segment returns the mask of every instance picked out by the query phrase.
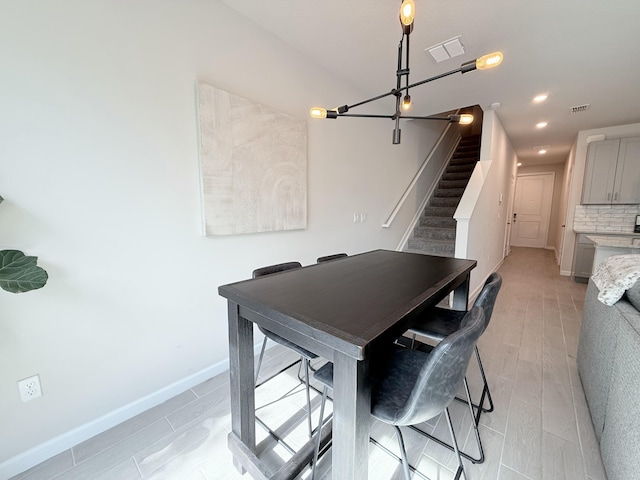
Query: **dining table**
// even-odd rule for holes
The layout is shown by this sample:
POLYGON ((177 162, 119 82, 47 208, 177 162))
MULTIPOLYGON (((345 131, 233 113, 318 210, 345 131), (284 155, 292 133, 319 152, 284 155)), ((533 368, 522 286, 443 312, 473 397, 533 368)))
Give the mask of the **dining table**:
POLYGON ((380 249, 262 277, 219 286, 218 292, 228 303, 231 427, 227 442, 236 468, 241 473, 247 472, 256 480, 283 480, 295 477, 307 467, 312 456, 315 439, 311 439, 275 472, 263 464, 256 449, 253 323, 258 325, 334 363, 333 418, 331 427, 322 429, 322 444, 332 441, 332 478, 342 480, 363 480, 368 478, 368 451, 370 427, 371 382, 369 376, 370 365, 377 352, 404 334, 422 312, 450 296, 451 308, 466 311, 469 297, 470 275, 477 261, 380 249))

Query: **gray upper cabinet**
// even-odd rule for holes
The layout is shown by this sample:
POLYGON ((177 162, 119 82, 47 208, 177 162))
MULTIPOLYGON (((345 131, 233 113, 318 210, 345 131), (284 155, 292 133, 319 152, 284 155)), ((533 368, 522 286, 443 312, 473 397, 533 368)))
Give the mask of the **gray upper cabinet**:
POLYGON ((589 145, 582 200, 582 204, 640 204, 640 137, 631 137, 627 138, 616 139, 594 142, 589 145))
POLYGON ((620 148, 616 172, 616 183, 614 186, 614 203, 627 204, 640 204, 640 137, 632 137, 620 139, 620 148))

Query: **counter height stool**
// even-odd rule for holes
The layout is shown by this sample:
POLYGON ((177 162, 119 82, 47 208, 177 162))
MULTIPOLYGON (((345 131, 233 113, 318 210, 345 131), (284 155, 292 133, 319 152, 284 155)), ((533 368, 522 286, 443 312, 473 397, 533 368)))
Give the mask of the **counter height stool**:
MULTIPOLYGON (((423 313, 409 331, 411 333, 420 335, 434 341, 440 341, 447 336, 461 328, 461 324, 466 312, 435 307, 423 313)), ((495 271, 487 279, 480 293, 474 302, 474 306, 482 306, 485 314, 485 325, 483 332, 489 324, 499 290, 502 284, 502 276, 495 271)), ((492 412, 494 407, 487 380, 483 367, 478 347, 476 345, 475 352, 483 383, 483 388, 480 400, 476 406, 477 411, 475 421, 477 426, 481 412, 492 412), (489 408, 484 408, 485 396, 489 403, 489 408)))
MULTIPOLYGON (((409 331, 415 340, 416 334, 423 336, 434 342, 438 342, 460 329, 466 312, 447 309, 437 307, 433 307, 422 314, 409 331)), ((473 404, 466 376, 463 382, 473 426, 478 452, 478 457, 474 457, 465 452, 460 454, 475 464, 484 463, 485 457, 479 430, 479 421, 482 412, 491 412, 494 408, 488 384, 477 345, 474 348, 483 383, 483 388, 478 404, 473 404), (484 408, 485 396, 489 403, 489 408, 484 408)), ((482 306, 485 317, 485 323, 482 333, 486 330, 490 320, 498 293, 502 284, 502 279, 500 275, 494 272, 487 279, 480 293, 474 302, 474 306, 482 306)), ((421 434, 452 450, 453 446, 415 426, 411 428, 421 434)), ((421 349, 429 350, 433 347, 419 343, 421 349)), ((455 397, 460 401, 465 402, 463 398, 455 397)))
MULTIPOLYGON (((472 351, 485 326, 485 321, 482 307, 473 307, 464 317, 458 330, 445 338, 428 353, 391 344, 389 350, 380 354, 380 358, 372 368, 371 412, 373 417, 394 427, 397 433, 405 479, 410 480, 410 470, 400 426, 410 426, 424 422, 444 412, 446 417, 458 463, 455 479, 459 479, 464 470, 448 408, 464 379, 472 351)), ((313 464, 312 480, 314 478, 319 450, 325 402, 327 397, 327 390, 333 386, 333 363, 327 363, 315 372, 314 377, 324 385, 323 398, 313 464)))
POLYGON ((322 263, 328 261, 335 260, 349 256, 345 253, 337 253, 339 254, 334 254, 320 257, 317 259, 317 263, 322 263))
MULTIPOLYGON (((255 382, 258 387, 257 381, 266 346, 268 339, 273 341, 292 350, 300 355, 300 360, 304 366, 304 382, 306 391, 307 415, 309 434, 310 438, 313 434, 313 430, 311 416, 311 411, 310 390, 309 377, 310 361, 318 357, 317 355, 282 337, 260 326, 259 327, 260 331, 264 334, 264 339, 261 350, 255 375, 255 382)), ((288 262, 259 268, 253 271, 253 278, 256 278, 303 267, 299 262, 288 262)), ((289 364, 285 369, 278 371, 276 375, 293 366, 289 364)), ((275 375, 268 378, 267 381, 274 377, 275 375)))

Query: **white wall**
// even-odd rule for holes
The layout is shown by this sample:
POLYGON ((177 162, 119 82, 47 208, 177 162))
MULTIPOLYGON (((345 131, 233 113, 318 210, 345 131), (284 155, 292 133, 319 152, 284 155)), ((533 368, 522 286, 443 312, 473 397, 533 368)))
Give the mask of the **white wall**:
POLYGON ((573 260, 576 234, 573 230, 575 207, 580 204, 582 195, 587 154, 587 144, 586 140, 588 136, 598 134, 605 134, 606 139, 618 138, 634 136, 640 136, 640 123, 616 126, 580 131, 578 134, 574 147, 571 151, 569 161, 574 160, 571 176, 567 205, 565 234, 563 244, 563 252, 560 267, 560 273, 563 275, 571 275, 573 260))
POLYGON ((0 248, 14 247, 36 256, 51 277, 44 289, 16 296, 0 291, 0 478, 4 461, 5 473, 105 428, 141 408, 226 367, 227 349, 226 303, 216 292, 219 285, 247 278, 255 267, 290 260, 312 263, 318 256, 343 251, 351 254, 378 248, 395 248, 407 225, 400 222, 385 230, 380 228, 443 127, 429 122, 404 124, 401 147, 391 145, 392 122, 347 119, 308 122, 308 229, 299 231, 207 238, 201 237, 195 86, 201 80, 304 119, 311 104, 335 105, 359 100, 368 96, 349 87, 225 6, 212 0, 105 1, 61 0, 54 2, 42 1, 3 2, 0 18, 0 55, 2 59, 0 125, 0 193, 6 200, 0 207, 0 248), (39 373, 44 396, 28 403, 20 403, 16 381, 39 373), (367 212, 367 223, 353 224, 353 212, 367 212))
POLYGON ((484 113, 480 158, 454 216, 458 222, 456 236, 456 257, 475 259, 478 263, 471 276, 471 290, 477 292, 487 277, 498 268, 504 258, 504 245, 510 200, 513 194, 512 179, 515 175, 517 159, 513 148, 495 111, 491 110, 484 113))

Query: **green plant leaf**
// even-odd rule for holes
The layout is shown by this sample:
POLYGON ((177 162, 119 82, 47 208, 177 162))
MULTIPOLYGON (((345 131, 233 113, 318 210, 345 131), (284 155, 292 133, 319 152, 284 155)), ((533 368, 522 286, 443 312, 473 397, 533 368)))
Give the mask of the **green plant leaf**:
POLYGON ((48 279, 48 275, 46 271, 37 265, 37 257, 31 256, 26 256, 23 252, 16 250, 2 250, 0 253, 0 288, 13 293, 18 293, 25 292, 41 288, 45 285, 48 279))

